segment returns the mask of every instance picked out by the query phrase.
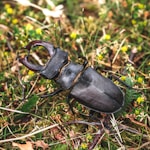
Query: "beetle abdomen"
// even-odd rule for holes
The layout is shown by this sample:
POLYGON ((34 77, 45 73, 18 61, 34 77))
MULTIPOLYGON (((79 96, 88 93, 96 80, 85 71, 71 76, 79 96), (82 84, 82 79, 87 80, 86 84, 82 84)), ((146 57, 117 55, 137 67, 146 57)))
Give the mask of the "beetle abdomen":
POLYGON ((77 83, 74 86, 71 91, 71 95, 77 99, 80 103, 94 110, 99 112, 112 113, 117 111, 123 106, 124 102, 124 98, 123 94, 120 89, 120 88, 115 85, 112 81, 104 77, 98 73, 93 69, 90 67, 88 67, 82 74, 79 79, 77 83))

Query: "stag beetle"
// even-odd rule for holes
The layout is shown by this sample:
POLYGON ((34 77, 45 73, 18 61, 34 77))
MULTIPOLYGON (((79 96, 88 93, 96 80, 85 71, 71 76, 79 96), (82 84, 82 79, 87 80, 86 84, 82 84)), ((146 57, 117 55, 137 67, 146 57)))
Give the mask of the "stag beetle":
POLYGON ((40 46, 41 46, 45 47, 48 51, 51 58, 50 59, 44 66, 40 65, 36 65, 28 61, 28 55, 23 58, 19 57, 19 61, 28 68, 33 71, 40 72, 38 73, 48 79, 54 79, 56 83, 57 83, 62 87, 51 93, 48 95, 43 95, 43 97, 52 96, 64 90, 70 90, 70 92, 67 101, 70 106, 70 98, 74 98, 80 103, 94 111, 108 113, 112 113, 116 112, 121 109, 124 103, 124 97, 123 93, 118 86, 117 86, 109 79, 104 77, 91 67, 87 67, 87 61, 85 60, 83 65, 79 64, 69 61, 68 60, 68 53, 58 48, 55 48, 52 44, 48 43, 49 42, 34 40, 36 41, 32 41, 25 47, 30 51, 31 47, 40 46))

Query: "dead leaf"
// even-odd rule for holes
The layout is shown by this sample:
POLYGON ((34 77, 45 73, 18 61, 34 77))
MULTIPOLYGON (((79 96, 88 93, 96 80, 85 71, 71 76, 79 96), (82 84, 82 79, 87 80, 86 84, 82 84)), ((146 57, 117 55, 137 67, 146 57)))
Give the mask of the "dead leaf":
POLYGON ((39 140, 35 142, 34 143, 37 148, 39 147, 43 148, 43 150, 47 149, 48 148, 48 144, 46 144, 43 140, 39 140))
POLYGON ((18 63, 19 62, 15 61, 12 66, 11 69, 12 73, 18 72, 18 63))
POLYGON ((42 92, 46 90, 46 87, 43 85, 42 84, 39 88, 40 91, 42 92))
POLYGON ((0 29, 4 34, 4 32, 8 32, 9 30, 8 26, 4 25, 5 24, 0 24, 0 29))
POLYGON ((146 19, 150 16, 150 12, 149 11, 145 11, 144 14, 144 19, 146 19))
POLYGON ((62 140, 64 137, 61 131, 56 127, 54 128, 51 129, 51 130, 54 136, 57 140, 62 140))
POLYGON ((32 143, 29 141, 27 141, 26 144, 21 144, 13 142, 12 145, 13 147, 17 147, 21 149, 19 150, 34 150, 33 147, 32 143))
POLYGON ((125 1, 122 1, 122 6, 125 8, 128 6, 127 1, 123 0, 125 1))
POLYGON ((113 12, 111 11, 108 12, 108 17, 111 19, 113 16, 113 12))

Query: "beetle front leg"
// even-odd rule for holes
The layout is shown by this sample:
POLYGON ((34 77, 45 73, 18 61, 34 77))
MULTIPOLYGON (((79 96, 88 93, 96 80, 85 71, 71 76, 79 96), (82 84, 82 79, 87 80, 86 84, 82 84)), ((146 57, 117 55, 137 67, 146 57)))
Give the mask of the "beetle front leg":
POLYGON ((66 101, 69 106, 70 109, 74 116, 75 113, 73 109, 73 107, 71 103, 70 102, 71 98, 72 98, 70 94, 67 96, 67 97, 66 101))
POLYGON ((51 93, 44 95, 41 96, 41 98, 45 98, 48 97, 53 96, 63 91, 63 89, 59 88, 61 89, 58 89, 55 91, 51 93))

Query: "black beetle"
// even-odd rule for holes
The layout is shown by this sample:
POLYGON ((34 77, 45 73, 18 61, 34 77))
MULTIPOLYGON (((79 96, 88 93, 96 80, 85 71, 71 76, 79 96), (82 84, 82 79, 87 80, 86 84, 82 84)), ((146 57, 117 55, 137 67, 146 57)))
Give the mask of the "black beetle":
POLYGON ((68 53, 58 48, 56 48, 51 44, 47 42, 43 41, 39 41, 37 40, 29 43, 26 47, 26 49, 30 50, 32 46, 33 47, 37 46, 41 46, 45 47, 48 51, 51 57, 49 61, 44 66, 32 64, 32 63, 28 61, 28 56, 27 56, 23 58, 19 58, 19 61, 24 65, 31 70, 39 72, 40 74, 41 75, 48 79, 53 79, 57 82, 56 83, 60 84, 61 88, 48 95, 44 95, 43 97, 50 96, 52 96, 64 90, 70 90, 70 93, 67 100, 69 105, 71 106, 69 102, 70 98, 74 98, 80 103, 84 105, 92 110, 99 112, 109 113, 113 113, 116 112, 121 109, 124 103, 124 96, 122 92, 119 87, 114 84, 110 79, 106 78, 98 73, 97 71, 90 67, 86 67, 87 63, 86 59, 83 65, 79 64, 69 61, 68 60, 68 53))

